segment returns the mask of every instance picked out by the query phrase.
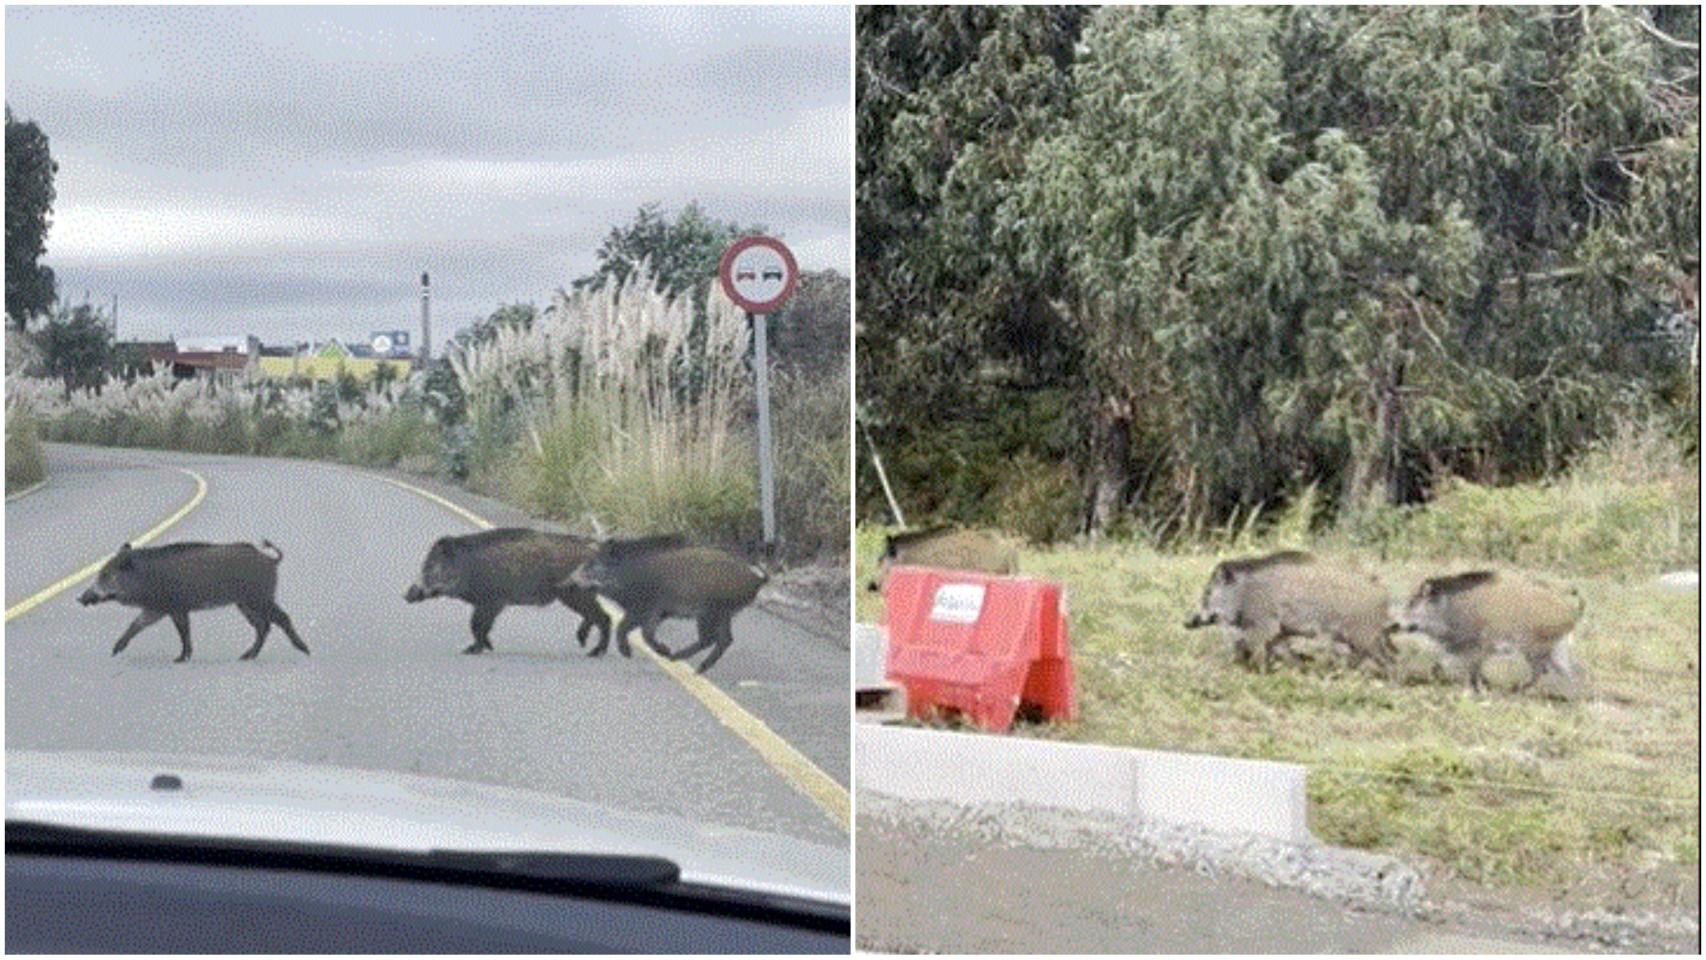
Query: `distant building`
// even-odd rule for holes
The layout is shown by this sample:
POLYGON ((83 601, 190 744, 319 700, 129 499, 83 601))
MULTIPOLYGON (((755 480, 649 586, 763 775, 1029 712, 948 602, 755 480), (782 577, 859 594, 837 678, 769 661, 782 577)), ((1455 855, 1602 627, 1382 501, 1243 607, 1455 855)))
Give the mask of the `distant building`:
POLYGON ((233 353, 245 354, 249 352, 252 342, 258 344, 258 339, 250 335, 203 335, 199 336, 181 336, 176 338, 176 351, 185 354, 233 353))
POLYGON ((413 358, 411 347, 411 333, 407 330, 383 330, 370 333, 367 345, 373 356, 388 359, 408 360, 413 358))
POLYGON ((336 337, 313 346, 295 350, 284 356, 271 354, 263 348, 256 359, 260 374, 273 379, 305 378, 317 381, 334 379, 341 368, 360 381, 367 381, 382 367, 390 367, 399 379, 408 376, 410 366, 407 360, 395 360, 376 357, 368 345, 360 345, 356 350, 346 346, 336 337))

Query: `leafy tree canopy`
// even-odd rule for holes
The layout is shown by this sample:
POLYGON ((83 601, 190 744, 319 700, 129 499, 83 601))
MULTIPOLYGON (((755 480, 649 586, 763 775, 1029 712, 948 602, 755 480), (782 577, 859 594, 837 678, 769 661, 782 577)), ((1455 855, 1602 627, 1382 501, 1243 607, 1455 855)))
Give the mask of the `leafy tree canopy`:
POLYGON ((48 311, 56 298, 54 271, 38 262, 45 251, 46 236, 55 195, 53 180, 58 168, 50 154, 48 138, 34 121, 16 121, 8 105, 5 111, 6 137, 6 311, 8 319, 21 331, 31 319, 48 311))

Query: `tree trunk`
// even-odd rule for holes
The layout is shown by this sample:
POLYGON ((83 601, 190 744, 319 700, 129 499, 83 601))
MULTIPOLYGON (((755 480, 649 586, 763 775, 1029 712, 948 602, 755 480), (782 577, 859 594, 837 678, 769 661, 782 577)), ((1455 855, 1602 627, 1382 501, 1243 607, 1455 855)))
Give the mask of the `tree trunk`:
POLYGON ((1129 455, 1131 418, 1129 410, 1120 404, 1105 402, 1098 407, 1094 432, 1093 476, 1090 494, 1090 511, 1087 531, 1093 539, 1099 537, 1114 519, 1121 505, 1120 501, 1129 479, 1129 455))

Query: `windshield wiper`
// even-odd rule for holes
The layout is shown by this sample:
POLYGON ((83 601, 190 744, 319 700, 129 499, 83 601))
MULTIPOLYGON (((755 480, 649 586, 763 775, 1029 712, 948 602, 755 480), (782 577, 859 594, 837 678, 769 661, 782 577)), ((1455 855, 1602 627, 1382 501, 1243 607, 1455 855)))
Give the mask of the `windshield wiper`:
POLYGON ((236 838, 156 834, 92 829, 15 820, 6 822, 5 853, 128 859, 164 859, 263 868, 321 869, 342 872, 396 875, 557 890, 590 886, 601 888, 661 888, 678 884, 681 870, 675 862, 662 857, 624 854, 434 850, 420 852, 236 838))

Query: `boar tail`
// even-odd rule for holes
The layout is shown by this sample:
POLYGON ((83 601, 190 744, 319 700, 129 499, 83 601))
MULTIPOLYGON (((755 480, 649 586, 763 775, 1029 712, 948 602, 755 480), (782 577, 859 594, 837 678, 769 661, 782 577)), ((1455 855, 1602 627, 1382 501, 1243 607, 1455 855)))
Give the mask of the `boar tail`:
POLYGON ((272 551, 272 556, 268 557, 276 564, 282 560, 282 550, 275 545, 269 540, 262 539, 263 554, 267 550, 272 551))

